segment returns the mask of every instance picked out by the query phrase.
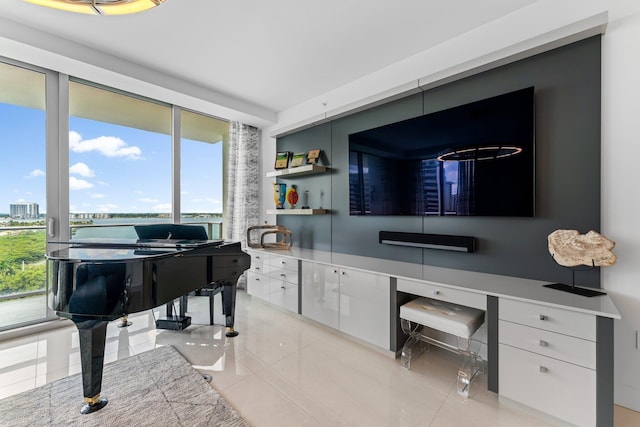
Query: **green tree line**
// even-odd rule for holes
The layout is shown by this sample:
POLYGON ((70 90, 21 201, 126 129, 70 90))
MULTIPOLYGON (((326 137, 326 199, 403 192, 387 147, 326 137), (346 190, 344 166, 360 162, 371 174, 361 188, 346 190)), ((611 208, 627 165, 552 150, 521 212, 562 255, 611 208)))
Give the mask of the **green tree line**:
POLYGON ((46 273, 46 265, 44 256, 46 249, 46 238, 44 230, 24 231, 0 235, 0 295, 12 294, 45 289, 46 273))

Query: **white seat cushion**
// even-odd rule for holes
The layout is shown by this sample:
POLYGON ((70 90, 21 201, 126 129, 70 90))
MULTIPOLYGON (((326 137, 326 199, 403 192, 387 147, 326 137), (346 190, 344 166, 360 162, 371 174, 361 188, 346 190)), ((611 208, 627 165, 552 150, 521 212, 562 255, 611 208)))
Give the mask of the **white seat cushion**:
POLYGON ((400 318, 457 336, 469 339, 473 334, 484 322, 484 311, 443 301, 420 297, 405 304, 400 307, 400 318))

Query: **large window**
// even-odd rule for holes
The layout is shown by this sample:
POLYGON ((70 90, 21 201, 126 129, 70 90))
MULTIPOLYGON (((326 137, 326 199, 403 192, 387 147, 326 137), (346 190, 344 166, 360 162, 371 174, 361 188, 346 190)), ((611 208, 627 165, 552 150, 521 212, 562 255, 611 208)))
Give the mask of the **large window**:
POLYGON ((46 206, 46 116, 45 99, 46 77, 45 73, 6 63, 0 62, 0 311, 0 330, 41 320, 47 318, 45 264, 44 255, 46 251, 45 220, 46 206))
POLYGON ((69 213, 74 237, 116 237, 136 238, 132 228, 123 224, 172 221, 172 169, 171 106, 123 94, 81 82, 70 81, 69 87, 69 213))
POLYGON ((7 60, 0 65, 0 219, 0 331, 57 317, 46 303, 46 254, 48 244, 71 238, 136 238, 132 224, 166 222, 200 223, 206 226, 211 238, 221 238, 224 188, 224 146, 228 137, 229 122, 143 97, 7 60))
POLYGON ((221 230, 223 207, 223 143, 228 140, 229 126, 228 122, 212 117, 190 111, 182 110, 181 115, 181 135, 180 190, 181 222, 196 223, 202 223, 207 225, 210 238, 222 238, 221 230))

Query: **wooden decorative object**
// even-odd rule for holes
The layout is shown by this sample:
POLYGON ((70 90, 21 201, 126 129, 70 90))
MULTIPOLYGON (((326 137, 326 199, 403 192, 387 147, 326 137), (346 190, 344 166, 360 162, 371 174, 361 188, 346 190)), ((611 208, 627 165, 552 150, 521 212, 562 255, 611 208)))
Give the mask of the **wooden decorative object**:
POLYGON ((293 154, 291 159, 290 166, 292 168, 304 165, 306 161, 306 153, 297 153, 293 154))
POLYGON ((265 222, 264 225, 248 227, 247 232, 247 245, 251 248, 283 249, 287 250, 291 248, 293 244, 293 233, 285 228, 284 226, 276 225, 270 225, 265 222), (265 242, 265 235, 276 234, 276 242, 265 242), (257 233, 259 233, 259 242, 251 238, 257 233))
POLYGON ((314 150, 310 150, 307 154, 307 164, 317 164, 320 156, 321 150, 319 149, 312 149, 314 150))
POLYGON ((279 169, 285 169, 289 167, 289 162, 292 153, 288 151, 283 151, 281 152, 277 152, 274 167, 274 169, 278 170, 279 169))
POLYGON ((548 248, 549 252, 557 263, 562 266, 571 267, 582 265, 593 267, 606 267, 615 264, 617 257, 611 250, 615 247, 615 243, 595 231, 590 231, 585 234, 581 234, 576 230, 556 230, 548 236, 548 248))

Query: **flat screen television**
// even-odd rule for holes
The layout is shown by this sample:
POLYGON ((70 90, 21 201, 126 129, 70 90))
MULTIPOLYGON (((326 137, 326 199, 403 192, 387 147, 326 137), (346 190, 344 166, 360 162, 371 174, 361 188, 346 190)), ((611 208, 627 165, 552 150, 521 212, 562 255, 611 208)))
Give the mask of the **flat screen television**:
POLYGON ((534 217, 535 183, 534 87, 523 89, 349 135, 349 195, 351 215, 462 216, 534 217))

